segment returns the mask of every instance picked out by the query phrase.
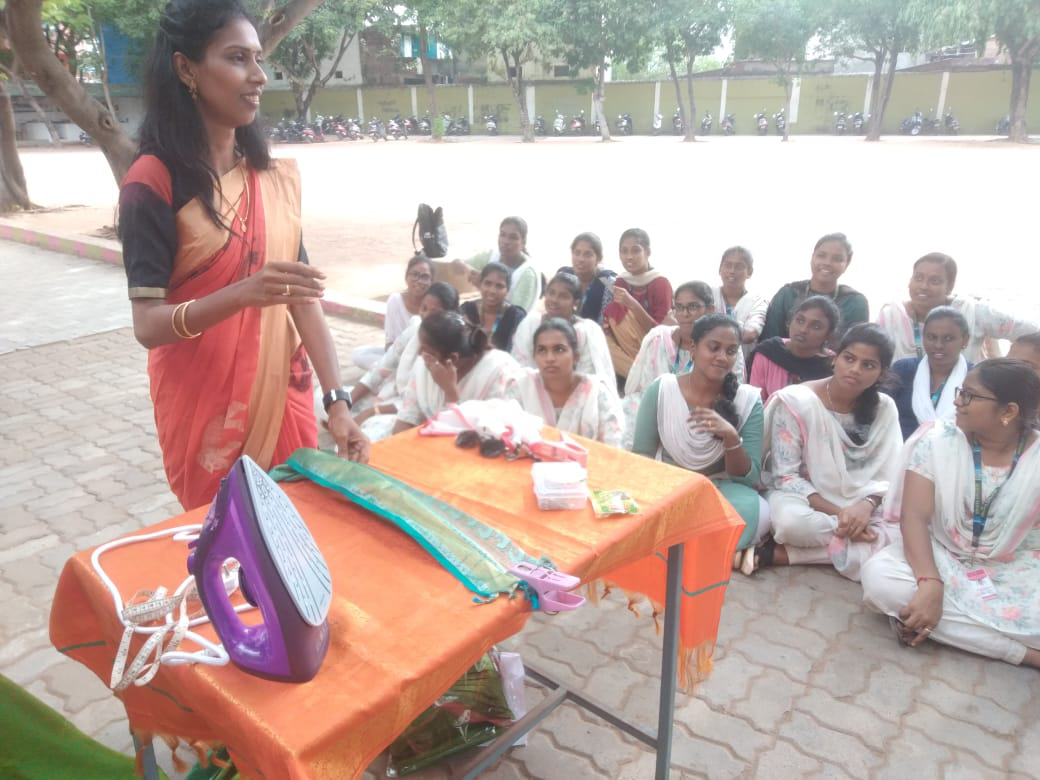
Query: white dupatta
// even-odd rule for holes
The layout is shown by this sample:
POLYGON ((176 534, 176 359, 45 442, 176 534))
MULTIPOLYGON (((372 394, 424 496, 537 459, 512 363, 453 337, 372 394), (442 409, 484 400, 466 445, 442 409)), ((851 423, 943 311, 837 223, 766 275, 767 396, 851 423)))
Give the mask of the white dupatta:
MULTIPOLYGON (((663 374, 659 380, 657 415, 658 431, 661 444, 656 459, 661 460, 661 449, 665 450, 678 465, 689 470, 701 472, 718 462, 725 455, 722 441, 711 434, 690 428, 687 422, 690 410, 678 384, 678 377, 672 374, 663 374)), ((742 429, 755 405, 762 398, 759 389, 743 384, 738 387, 734 402, 739 420, 738 431, 742 429)))
MULTIPOLYGON (((574 367, 575 372, 599 377, 608 382, 612 383, 616 381, 611 356, 603 330, 596 322, 577 316, 571 323, 575 330, 578 342, 578 360, 574 367)), ((534 353, 534 333, 547 316, 542 312, 535 311, 527 315, 517 327, 513 340, 512 355, 519 365, 526 368, 536 368, 534 353)))
POLYGON ((931 397, 931 382, 929 361, 927 357, 920 360, 916 368, 912 391, 912 409, 919 424, 938 419, 953 420, 957 411, 954 405, 955 390, 962 385, 968 370, 967 362, 962 353, 943 387, 937 405, 933 407, 931 397))
MULTIPOLYGON (((504 397, 510 385, 515 384, 519 374, 519 367, 514 359, 507 353, 496 349, 486 351, 458 383, 459 402, 470 400, 486 400, 493 397, 498 398, 504 397)), ((434 380, 424 361, 416 360, 413 375, 415 384, 416 402, 424 418, 429 419, 446 406, 444 392, 434 380)))
MULTIPOLYGON (((866 442, 856 444, 811 388, 800 384, 784 387, 771 396, 765 410, 765 425, 767 448, 772 437, 774 411, 782 405, 788 409, 799 425, 802 443, 802 457, 805 475, 820 496, 839 507, 847 506, 870 495, 885 495, 889 487, 891 470, 897 462, 902 443, 897 409, 893 400, 885 394, 880 394, 877 415, 868 432, 866 442)), ((763 469, 763 484, 770 488, 776 488, 771 474, 763 469)), ((770 460, 768 450, 762 460, 768 464, 770 460)))
POLYGON ((581 375, 579 382, 558 414, 546 389, 540 373, 537 369, 526 368, 517 384, 517 398, 525 411, 538 416, 547 424, 569 433, 600 441, 610 446, 620 447, 623 431, 623 420, 620 407, 620 401, 615 392, 598 377, 581 375))

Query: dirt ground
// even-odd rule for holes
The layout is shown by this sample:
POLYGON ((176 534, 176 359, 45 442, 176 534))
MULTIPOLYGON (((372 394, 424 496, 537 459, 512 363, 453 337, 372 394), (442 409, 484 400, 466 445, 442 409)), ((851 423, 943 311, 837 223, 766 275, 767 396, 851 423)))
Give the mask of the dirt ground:
MULTIPOLYGON (((569 260, 569 242, 579 231, 592 230, 604 238, 607 266, 620 269, 615 246, 621 230, 633 226, 647 228, 653 240, 653 262, 676 284, 692 279, 716 280, 719 256, 725 247, 740 243, 754 251, 757 269, 751 285, 768 295, 786 280, 806 277, 813 243, 822 233, 846 231, 856 249, 853 264, 843 280, 866 293, 874 309, 903 292, 913 259, 929 251, 946 251, 960 262, 959 290, 1013 301, 1017 309, 1037 280, 1037 182, 1040 178, 1040 148, 983 139, 888 138, 876 145, 847 137, 795 137, 787 145, 774 138, 713 137, 688 145, 670 137, 634 137, 604 145, 594 139, 548 139, 528 146, 513 138, 465 138, 437 144, 422 139, 374 144, 366 141, 276 147, 275 155, 298 159, 304 181, 304 236, 312 262, 328 272, 332 289, 344 295, 378 299, 403 286, 403 264, 412 252, 411 229, 418 202, 444 206, 453 257, 466 257, 494 244, 499 219, 509 213, 524 216, 530 225, 529 252, 547 275, 569 260)), ((100 150, 77 148, 23 150, 22 157, 33 200, 52 210, 14 217, 22 223, 69 233, 93 234, 113 223, 117 188, 100 150)))

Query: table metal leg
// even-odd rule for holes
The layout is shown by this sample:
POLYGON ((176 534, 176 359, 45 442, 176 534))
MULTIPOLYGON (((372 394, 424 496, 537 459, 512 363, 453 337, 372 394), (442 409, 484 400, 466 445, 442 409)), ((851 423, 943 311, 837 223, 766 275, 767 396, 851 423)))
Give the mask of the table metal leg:
POLYGON ((134 746, 138 756, 140 756, 144 780, 159 780, 159 771, 156 759, 153 742, 150 739, 145 745, 132 730, 131 730, 134 746))
POLYGON ((655 779, 667 780, 668 776, 673 731, 679 645, 679 616, 682 593, 682 574, 684 551, 684 544, 680 543, 669 548, 667 561, 665 614, 664 621, 658 724, 656 745, 657 757, 655 779))

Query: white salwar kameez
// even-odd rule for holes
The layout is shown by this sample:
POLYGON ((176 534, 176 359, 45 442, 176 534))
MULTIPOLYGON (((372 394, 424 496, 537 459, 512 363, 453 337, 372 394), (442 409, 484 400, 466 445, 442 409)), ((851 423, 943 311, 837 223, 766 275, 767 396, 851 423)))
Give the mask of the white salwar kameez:
POLYGON ((620 406, 620 400, 612 387, 600 378, 579 373, 579 382, 563 406, 558 409, 554 408, 539 371, 527 367, 515 386, 515 393, 511 396, 516 398, 524 410, 539 417, 547 424, 563 431, 601 442, 609 446, 621 447, 624 422, 620 406))
MULTIPOLYGON (((578 342, 578 360, 574 368, 575 372, 598 377, 609 383, 615 383, 616 379, 606 338, 601 327, 593 321, 582 318, 577 318, 571 323, 575 330, 578 342)), ((537 368, 534 356, 534 333, 544 320, 546 314, 539 312, 532 312, 525 317, 517 327, 513 340, 512 355, 521 366, 527 368, 537 368)))

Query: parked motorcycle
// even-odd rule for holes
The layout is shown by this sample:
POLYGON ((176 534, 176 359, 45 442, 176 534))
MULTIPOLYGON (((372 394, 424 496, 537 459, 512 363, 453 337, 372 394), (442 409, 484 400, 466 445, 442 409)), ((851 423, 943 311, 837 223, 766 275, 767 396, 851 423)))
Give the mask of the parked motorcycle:
POLYGON ((682 135, 685 133, 685 126, 681 111, 677 108, 673 114, 672 121, 672 126, 673 134, 682 135))
POLYGON ((1006 136, 1010 134, 1010 115, 1006 115, 997 121, 996 128, 996 133, 999 135, 1006 136))
POLYGON ((943 119, 943 132, 948 135, 955 135, 959 134, 960 125, 958 120, 954 116, 951 109, 947 109, 943 119))
POLYGON ((362 124, 360 119, 355 117, 355 118, 346 119, 345 124, 348 134, 348 138, 353 141, 360 139, 362 136, 362 124))
POLYGON ((534 121, 534 134, 537 135, 543 136, 547 135, 546 125, 544 117, 540 115, 537 115, 534 121))
POLYGON ((837 135, 845 135, 848 128, 848 121, 846 111, 836 111, 834 114, 833 132, 837 135))
POLYGON ((389 121, 386 126, 386 130, 389 137, 395 140, 407 140, 408 134, 403 121, 398 116, 390 120, 389 121))
POLYGON ((620 135, 632 135, 633 131, 633 127, 632 118, 630 113, 624 113, 618 115, 616 122, 616 132, 620 135))
POLYGON ((934 109, 932 109, 929 116, 922 119, 921 134, 932 135, 937 135, 941 134, 943 130, 942 123, 942 119, 938 117, 934 109))
POLYGON ((658 135, 661 133, 663 125, 663 115, 660 113, 655 113, 652 122, 652 135, 658 135))
POLYGON ((572 135, 585 135, 587 127, 584 110, 583 109, 577 114, 572 117, 568 124, 568 133, 572 135))
POLYGON ((713 118, 711 112, 706 112, 700 124, 700 130, 702 135, 710 135, 713 122, 713 118))
POLYGON ((563 135, 566 131, 567 126, 566 119, 562 113, 558 110, 556 110, 553 125, 553 134, 557 136, 563 135))
POLYGON ((753 116, 756 125, 757 133, 761 136, 767 135, 769 131, 769 118, 765 111, 760 111, 753 116))
POLYGON ((464 115, 457 118, 453 118, 448 114, 444 114, 445 132, 446 135, 469 135, 471 131, 470 125, 468 120, 464 115))
POLYGON ((900 127, 900 133, 915 136, 920 135, 923 129, 924 121, 921 111, 915 111, 911 116, 903 120, 900 127))
POLYGON ((736 133, 735 124, 735 116, 731 113, 727 113, 724 118, 721 125, 721 129, 724 135, 733 135, 736 133))
POLYGON ((488 135, 497 136, 499 132, 498 125, 498 121, 496 115, 492 114, 484 115, 485 129, 488 135))
POLYGON ((374 143, 380 140, 388 141, 387 129, 385 125, 379 117, 373 117, 368 121, 367 134, 374 143))
POLYGON ((851 116, 852 131, 856 134, 861 134, 865 132, 866 122, 868 117, 862 112, 856 112, 851 116))
POLYGON ((786 108, 782 108, 772 116, 773 118, 776 134, 783 136, 786 130, 786 108))

